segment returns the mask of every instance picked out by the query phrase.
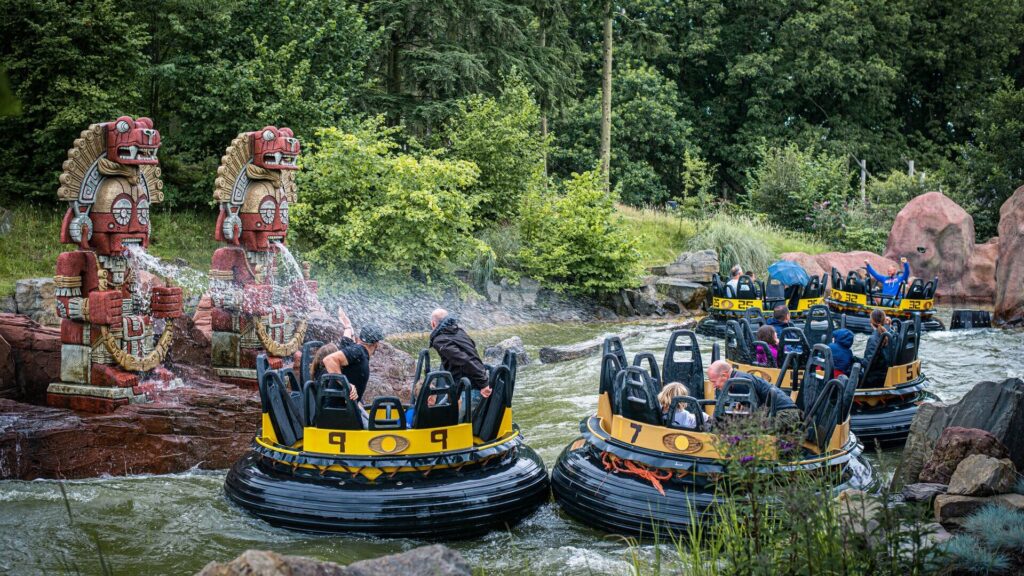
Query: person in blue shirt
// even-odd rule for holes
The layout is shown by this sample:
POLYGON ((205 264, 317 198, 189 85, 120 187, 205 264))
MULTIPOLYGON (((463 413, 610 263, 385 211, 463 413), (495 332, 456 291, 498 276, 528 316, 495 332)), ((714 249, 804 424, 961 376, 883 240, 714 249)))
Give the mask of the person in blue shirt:
MULTIPOLYGON (((910 268, 906 257, 901 257, 900 261, 903 267, 903 273, 898 276, 896 267, 890 267, 888 270, 888 276, 884 276, 872 268, 869 262, 865 259, 865 268, 868 273, 883 285, 882 296, 887 298, 890 304, 898 294, 900 285, 907 282, 910 276, 910 268)), ((883 303, 883 305, 891 305, 889 304, 883 303)))
POLYGON ((854 357, 851 349, 854 342, 854 336, 853 332, 846 328, 842 328, 835 331, 833 335, 833 341, 828 346, 832 353, 833 367, 835 372, 834 376, 838 376, 839 374, 848 375, 852 367, 854 361, 854 357))

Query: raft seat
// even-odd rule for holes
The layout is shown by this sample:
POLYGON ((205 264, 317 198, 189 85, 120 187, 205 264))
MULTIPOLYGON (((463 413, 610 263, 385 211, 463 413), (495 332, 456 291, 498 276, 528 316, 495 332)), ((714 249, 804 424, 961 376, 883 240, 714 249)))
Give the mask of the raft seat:
POLYGON ((618 413, 628 419, 655 425, 662 425, 662 416, 657 396, 659 391, 648 373, 640 367, 632 366, 620 372, 616 380, 618 413))
POLYGON ((460 414, 459 399, 462 398, 467 409, 470 405, 470 384, 464 377, 457 385, 450 372, 443 371, 436 371, 428 374, 424 383, 420 390, 415 403, 412 428, 417 429, 432 428, 453 426, 460 423, 461 419, 460 414))
POLYGON ((826 344, 831 343, 833 332, 833 320, 830 309, 825 305, 819 304, 811 307, 808 311, 805 317, 803 330, 808 342, 812 344, 826 344))
POLYGON ((634 355, 633 366, 640 367, 642 368, 646 362, 647 367, 646 369, 655 385, 660 390, 664 383, 655 357, 653 354, 645 352, 634 355))
POLYGON ((803 286, 795 284, 785 287, 785 299, 787 306, 790 310, 794 310, 798 308, 803 292, 803 286))
POLYGON ((699 398, 703 398, 704 380, 704 373, 700 349, 695 333, 689 330, 677 330, 672 332, 666 348, 662 364, 662 376, 664 382, 679 382, 687 386, 690 391, 699 398))
POLYGON ((392 396, 384 396, 375 398, 370 409, 367 430, 402 430, 406 429, 406 424, 405 409, 400 399, 392 396))
POLYGON ((768 310, 772 310, 777 306, 781 304, 785 304, 787 300, 786 292, 786 288, 778 278, 770 278, 765 285, 764 295, 764 309, 768 310))
POLYGON ((806 412, 815 402, 818 396, 832 377, 834 368, 831 351, 825 344, 815 344, 811 350, 804 369, 802 382, 795 401, 798 408, 806 412))
POLYGON ((259 389, 262 411, 268 415, 276 438, 285 445, 291 446, 303 438, 303 426, 292 399, 285 385, 285 377, 280 370, 269 370, 264 372, 259 383, 259 389))
POLYGON ((720 422, 724 419, 750 416, 760 407, 761 403, 752 384, 747 378, 740 377, 728 379, 723 387, 717 394, 714 411, 714 418, 716 422, 720 422))
POLYGON ((705 419, 703 409, 699 400, 691 396, 678 396, 672 398, 668 411, 664 416, 664 426, 673 429, 701 432, 705 430, 705 419), (673 418, 680 406, 687 410, 695 416, 695 423, 694 427, 677 426, 673 424, 673 418))
POLYGON ((771 352, 769 344, 763 341, 758 340, 753 342, 753 350, 752 357, 754 361, 753 365, 763 367, 774 368, 778 367, 775 356, 771 352), (757 361, 759 353, 764 356, 765 362, 762 363, 757 361))
POLYGON ((313 417, 312 425, 318 428, 346 430, 364 430, 363 418, 357 402, 350 398, 351 386, 344 374, 325 374, 320 377, 316 392, 316 411, 313 417))
POLYGON ((508 365, 503 364, 494 368, 490 377, 489 384, 492 390, 490 396, 482 400, 473 416, 473 435, 486 443, 497 438, 504 413, 506 409, 511 407, 514 378, 508 365))

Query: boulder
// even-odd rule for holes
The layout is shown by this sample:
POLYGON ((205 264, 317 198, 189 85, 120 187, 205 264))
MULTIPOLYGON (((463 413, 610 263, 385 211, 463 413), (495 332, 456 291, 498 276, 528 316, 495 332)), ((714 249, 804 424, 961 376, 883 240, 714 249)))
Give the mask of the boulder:
POLYGON ((16 375, 16 370, 14 354, 10 344, 0 335, 0 397, 12 398, 19 395, 19 390, 16 375))
POLYGON ((655 286, 658 293, 678 302, 682 306, 688 309, 694 309, 698 308, 705 298, 707 291, 706 286, 678 277, 670 276, 657 279, 655 286))
POLYGON ((979 454, 975 454, 967 457, 959 463, 950 480, 947 494, 975 496, 985 496, 1003 494, 1012 491, 1017 481, 1017 475, 1013 462, 1006 458, 998 459, 979 454))
POLYGON ((519 336, 513 336, 494 345, 486 347, 484 353, 484 362, 493 365, 497 365, 501 363, 507 351, 511 351, 516 357, 517 366, 521 367, 529 364, 530 360, 522 340, 519 336))
POLYGON ((883 505, 877 497, 859 490, 848 489, 843 491, 839 496, 840 513, 839 520, 845 534, 854 536, 870 546, 874 545, 881 537, 879 516, 883 509, 883 505))
POLYGON ((950 484, 951 479, 960 464, 971 455, 978 455, 993 457, 999 459, 1005 458, 1008 454, 1006 447, 994 436, 985 430, 957 427, 949 427, 943 431, 919 476, 921 482, 950 484))
POLYGON ((368 576, 391 575, 414 576, 468 576, 472 573, 469 565, 459 553, 443 545, 435 544, 380 558, 356 562, 348 566, 296 556, 286 556, 271 551, 247 550, 233 560, 226 563, 210 562, 199 572, 197 576, 368 576))
POLYGON ((1005 494, 989 497, 967 496, 947 494, 936 496, 933 506, 935 520, 943 525, 956 527, 960 526, 967 517, 988 505, 995 505, 1018 511, 1024 512, 1024 495, 1016 494, 1005 494))
POLYGON ((789 252, 787 253, 782 253, 779 258, 783 260, 794 262, 798 264, 811 276, 820 276, 828 272, 821 267, 818 263, 815 256, 802 252, 789 252))
POLYGON ((15 297, 18 313, 29 317, 39 324, 51 326, 59 325, 60 321, 56 314, 55 285, 51 277, 18 280, 15 285, 15 297))
POLYGON ((990 432, 1007 448, 1010 458, 1018 470, 1024 469, 1024 435, 1018 432, 1024 428, 1024 381, 1019 378, 1010 378, 1000 382, 981 382, 974 386, 959 402, 949 405, 938 403, 922 403, 912 423, 907 443, 892 480, 894 491, 906 484, 917 482, 920 474, 943 430, 950 427, 976 428, 990 432))
POLYGON ((904 501, 913 502, 930 502, 938 495, 946 493, 948 486, 945 484, 931 483, 913 483, 903 487, 901 494, 904 501))
POLYGON ((996 270, 996 287, 994 311, 994 321, 997 326, 1007 327, 1024 325, 1024 260, 1021 256, 1024 252, 1024 186, 1022 186, 1003 204, 1000 210, 998 259, 996 270))
POLYGON ((719 258, 716 251, 708 249, 699 251, 685 252, 679 255, 675 261, 664 267, 663 273, 658 275, 671 276, 694 282, 710 283, 713 275, 719 271, 719 258))
POLYGON ((21 401, 41 403, 45 400, 46 389, 49 383, 59 379, 61 346, 59 328, 45 327, 22 315, 0 313, 0 336, 10 348, 7 367, 13 361, 14 381, 5 380, 5 384, 0 387, 0 396, 21 401))
POLYGON ((913 276, 928 280, 938 276, 939 282, 937 293, 943 300, 957 302, 991 302, 994 294, 995 277, 989 275, 994 269, 994 248, 987 247, 976 257, 975 231, 973 219, 965 210, 940 192, 928 192, 913 199, 897 214, 888 239, 885 256, 894 260, 905 257, 909 260, 913 276))
POLYGON ((532 307, 536 304, 541 285, 535 280, 527 278, 521 278, 518 284, 511 283, 506 279, 501 279, 499 283, 488 281, 485 290, 487 299, 491 302, 513 307, 532 307))
POLYGON ((395 347, 386 341, 382 341, 370 361, 371 371, 365 394, 367 402, 371 402, 375 398, 381 396, 394 396, 404 399, 409 397, 412 382, 415 370, 415 359, 409 354, 395 347))

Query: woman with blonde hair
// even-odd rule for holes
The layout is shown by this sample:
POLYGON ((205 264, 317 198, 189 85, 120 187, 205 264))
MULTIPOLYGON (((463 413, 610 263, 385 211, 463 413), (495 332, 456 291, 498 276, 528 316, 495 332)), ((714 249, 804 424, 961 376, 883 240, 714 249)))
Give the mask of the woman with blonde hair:
POLYGON ((696 428, 696 417, 681 404, 677 408, 676 412, 670 416, 668 414, 673 398, 683 396, 690 396, 689 390, 681 382, 671 382, 666 384, 658 395, 658 400, 661 406, 662 412, 665 416, 665 420, 675 427, 694 429, 696 428))

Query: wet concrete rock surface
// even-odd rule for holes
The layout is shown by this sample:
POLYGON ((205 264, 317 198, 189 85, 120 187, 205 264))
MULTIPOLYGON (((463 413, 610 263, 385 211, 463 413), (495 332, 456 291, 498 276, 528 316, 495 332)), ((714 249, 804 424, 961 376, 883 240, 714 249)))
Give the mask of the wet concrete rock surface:
POLYGON ((248 550, 232 561, 225 563, 210 562, 197 576, 406 576, 468 576, 472 573, 469 565, 459 553, 443 545, 438 544, 417 548, 397 554, 356 562, 347 566, 295 556, 286 556, 270 551, 248 550))
POLYGON ((920 482, 941 483, 950 484, 954 474, 963 461, 972 456, 990 457, 999 459, 1006 458, 1008 454, 1006 447, 993 435, 985 430, 957 427, 951 427, 944 430, 936 443, 931 455, 926 462, 919 476, 920 482))

